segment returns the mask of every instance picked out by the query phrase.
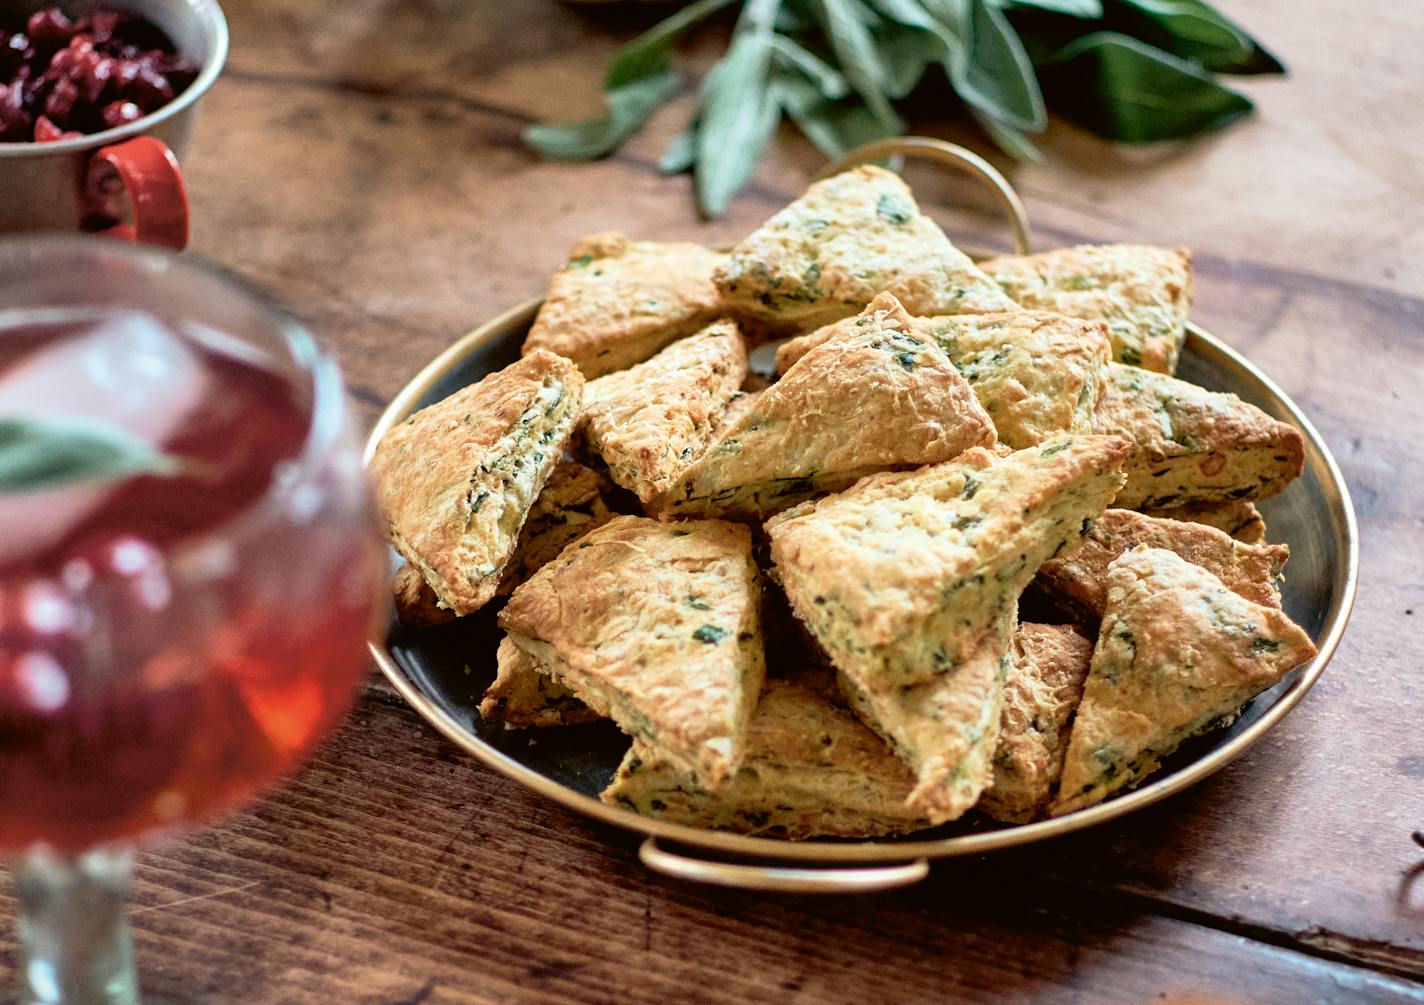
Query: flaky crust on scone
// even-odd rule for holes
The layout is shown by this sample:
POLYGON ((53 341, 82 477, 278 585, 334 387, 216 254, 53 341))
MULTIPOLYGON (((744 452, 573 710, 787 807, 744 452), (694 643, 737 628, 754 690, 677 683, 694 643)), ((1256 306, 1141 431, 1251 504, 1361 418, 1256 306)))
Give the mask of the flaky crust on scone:
POLYGON ((905 804, 914 781, 904 764, 879 739, 849 713, 812 690, 787 681, 769 679, 750 725, 742 767, 721 791, 709 792, 666 762, 640 741, 636 740, 609 787, 601 795, 603 802, 672 823, 752 834, 768 834, 794 840, 823 836, 864 838, 911 832, 930 824, 905 804))
POLYGON ((920 211, 909 189, 898 176, 877 167, 863 165, 817 183, 736 246, 713 278, 729 308, 770 328, 785 331, 806 331, 858 313, 881 292, 893 293, 911 313, 925 315, 1014 310, 1016 305, 948 240, 940 228, 920 211))
POLYGON ((1148 515, 1209 526, 1223 531, 1234 539, 1247 544, 1259 544, 1266 540, 1267 526, 1263 517, 1255 505, 1248 501, 1200 502, 1164 509, 1144 509, 1148 515))
POLYGON ((720 320, 693 336, 679 340, 642 363, 588 383, 579 438, 584 449, 602 460, 611 478, 646 503, 668 489, 682 471, 709 447, 722 412, 738 392, 747 374, 747 350, 735 323, 720 320))
POLYGON ((983 270, 1021 306, 1106 323, 1115 361, 1169 374, 1176 370, 1192 296, 1192 263, 1189 249, 1124 244, 1068 247, 1028 256, 1003 256, 980 263, 983 270))
POLYGON ((598 713, 613 719, 624 731, 644 741, 706 788, 720 787, 736 769, 765 671, 760 626, 761 588, 748 527, 714 521, 667 524, 641 517, 622 516, 610 521, 568 548, 514 592, 498 619, 512 640, 546 672, 598 713))
POLYGON ((1215 576, 1169 551, 1141 546, 1119 557, 1109 569, 1107 604, 1084 693, 1074 721, 1057 799, 1050 811, 1055 816, 1085 808, 1148 775, 1186 739, 1210 728, 1317 653, 1309 637, 1279 610, 1252 603, 1226 588, 1215 576))
POLYGON ((1226 533, 1205 525, 1158 518, 1127 510, 1109 509, 1096 519, 1091 529, 1076 546, 1044 564, 1039 573, 1047 590, 1063 601, 1068 608, 1094 624, 1101 617, 1106 602, 1108 567, 1122 554, 1140 545, 1168 550, 1216 575, 1227 588, 1253 602, 1270 607, 1280 608, 1279 580, 1290 552, 1287 545, 1248 545, 1231 539, 1226 533))
POLYGON ((524 343, 525 355, 542 348, 571 359, 589 380, 641 362, 675 340, 698 331, 722 313, 718 295, 711 276, 725 256, 696 244, 677 242, 638 242, 612 232, 586 236, 572 247, 567 265, 553 277, 545 300, 524 343))
POLYGON ((993 779, 975 807, 995 820, 1011 823, 1026 823, 1041 815, 1053 799, 1069 741, 1069 724, 1081 699, 1094 644, 1070 626, 1020 623, 1015 634, 1004 694, 998 743, 993 756, 993 779))
POLYGON ((580 407, 584 381, 574 364, 559 356, 540 350, 416 413, 386 432, 369 465, 392 544, 434 590, 442 606, 461 616, 478 609, 494 596, 529 511, 566 446, 580 407))
POLYGON ((1009 644, 1016 617, 1016 605, 1012 605, 962 662, 920 684, 884 689, 871 688, 860 674, 839 671, 836 680, 843 694, 862 721, 885 740, 914 773, 917 783, 907 799, 907 806, 936 824, 957 819, 976 804, 992 777, 992 759, 998 739, 1004 683, 1011 663, 1009 644))
POLYGON ((502 639, 497 651, 497 675, 484 694, 478 711, 483 720, 501 722, 508 728, 544 727, 577 724, 598 720, 600 716, 577 698, 566 688, 539 670, 537 662, 507 637, 502 639))
POLYGON ((789 511, 767 522, 772 556, 790 604, 839 669, 863 689, 877 691, 920 683, 963 663, 978 647, 985 633, 1011 609, 1042 563, 1077 540, 1117 491, 1128 445, 1114 437, 1067 437, 1001 457, 982 449, 971 450, 955 461, 906 473, 870 476, 845 492, 789 511))
POLYGON ((841 489, 870 472, 908 468, 949 459, 973 446, 994 443, 993 424, 953 365, 933 341, 912 334, 909 316, 893 297, 882 294, 858 317, 839 322, 837 334, 806 355, 779 381, 765 389, 655 506, 663 514, 756 518, 784 509, 814 494, 841 489))

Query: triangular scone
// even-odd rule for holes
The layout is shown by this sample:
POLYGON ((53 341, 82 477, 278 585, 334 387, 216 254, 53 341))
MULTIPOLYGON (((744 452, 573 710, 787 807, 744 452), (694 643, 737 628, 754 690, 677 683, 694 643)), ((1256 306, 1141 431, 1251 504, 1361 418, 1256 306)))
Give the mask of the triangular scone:
POLYGON ((898 176, 877 167, 863 165, 817 183, 736 246, 713 277, 727 307, 776 331, 806 331, 860 312, 880 292, 896 294, 911 313, 925 315, 1014 310, 1016 305, 920 210, 907 186, 898 176))
POLYGON ((392 585, 393 599, 397 617, 402 624, 414 627, 432 627, 452 620, 457 616, 454 612, 439 605, 438 597, 418 570, 408 562, 402 562, 395 574, 392 585))
POLYGON ((1232 591, 1258 604, 1280 608, 1279 579, 1290 552, 1287 545, 1248 545, 1234 540, 1222 531, 1200 524, 1152 517, 1129 510, 1109 509, 1096 519, 1091 529, 1076 546, 1044 564, 1039 573, 1048 591, 1090 622, 1101 618, 1107 595, 1107 569, 1117 557, 1139 545, 1169 550, 1218 577, 1232 591))
POLYGON ((904 833, 930 826, 928 821, 905 805, 915 781, 903 763, 852 714, 809 689, 787 681, 769 680, 750 726, 742 766, 722 790, 710 793, 637 740, 601 798, 606 804, 623 806, 643 815, 678 824, 753 834, 770 834, 795 840, 824 836, 864 838, 904 833))
POLYGON ((1189 503, 1175 508, 1143 510, 1150 515, 1175 520, 1206 525, 1223 531, 1236 540, 1248 544, 1257 544, 1265 542, 1267 529, 1265 520, 1255 505, 1249 501, 1189 503))
POLYGON ((580 436, 585 449, 601 458, 611 478, 645 503, 669 488, 680 473, 708 448, 719 416, 741 386, 747 374, 747 350, 735 323, 720 320, 696 335, 675 342, 641 364, 596 379, 587 384, 580 436))
POLYGON ((1084 693, 1074 721, 1057 800, 1050 811, 1055 816, 1085 808, 1147 776, 1185 740, 1212 727, 1317 653, 1309 637, 1279 610, 1252 603, 1228 589, 1212 574, 1166 550, 1139 547, 1118 558, 1109 569, 1107 605, 1084 693))
POLYGON ((930 340, 910 333, 911 319, 893 296, 881 295, 858 317, 840 322, 840 332, 801 359, 781 380, 767 388, 707 452, 686 470, 656 507, 664 513, 761 517, 782 510, 813 495, 843 488, 870 472, 908 468, 950 459, 971 447, 995 442, 992 423, 943 351, 930 340))
POLYGON ((577 368, 565 358, 540 350, 414 414, 388 431, 378 445, 370 466, 391 542, 434 590, 442 606, 462 616, 480 608, 494 596, 529 511, 566 446, 580 410, 584 381, 577 368))
POLYGON ((1001 457, 983 449, 971 450, 958 460, 910 472, 870 476, 841 494, 796 508, 767 522, 772 556, 791 605, 838 668, 864 689, 880 691, 922 682, 963 662, 979 648, 985 634, 1009 611, 1042 563, 1076 541, 1117 491, 1127 444, 1112 437, 1067 437, 1001 457))
POLYGON ((1299 431, 1229 393, 1210 391, 1192 383, 1134 367, 1111 364, 1093 427, 1099 433, 1123 436, 1135 445, 1127 470, 1127 482, 1114 505, 1129 509, 1163 509, 1191 502, 1257 500, 1276 495, 1304 470, 1304 441, 1299 431))
POLYGON ((1189 250, 1126 244, 1069 247, 1028 256, 1005 256, 984 261, 980 267, 1024 308, 1043 310, 1107 323, 1115 361, 1169 374, 1175 371, 1192 297, 1192 264, 1189 250))
POLYGON ((587 704, 707 787, 718 787, 734 772, 742 754, 746 731, 765 672, 760 626, 761 587, 748 527, 715 521, 668 523, 625 515, 610 521, 568 548, 514 592, 498 619, 512 640, 547 673, 587 704))
POLYGON ((937 824, 959 818, 974 805, 992 778, 992 759, 998 740, 1004 683, 1011 661, 1009 641, 1016 618, 1016 605, 1011 605, 968 656, 952 668, 914 685, 875 690, 854 671, 840 671, 836 677, 842 692, 865 724, 886 740, 917 778, 906 806, 937 824))
POLYGON ((482 720, 502 722, 508 728, 541 727, 578 724, 597 720, 601 717, 577 698, 568 689, 540 671, 536 661, 507 637, 501 640, 497 653, 497 675, 484 693, 479 709, 482 720))
POLYGON ((552 278, 546 298, 524 342, 524 354, 543 348, 571 359, 589 380, 643 361, 677 339, 696 332, 723 313, 711 275, 726 256, 693 243, 636 242, 619 233, 600 233, 583 238, 571 248, 568 264, 552 278))
POLYGON ((996 820, 1023 824, 1043 814, 1052 799, 1061 773, 1070 733, 1069 724, 1081 699, 1094 644, 1070 626, 1020 623, 1013 639, 1012 660, 1005 685, 998 743, 993 756, 993 779, 975 808, 996 820))

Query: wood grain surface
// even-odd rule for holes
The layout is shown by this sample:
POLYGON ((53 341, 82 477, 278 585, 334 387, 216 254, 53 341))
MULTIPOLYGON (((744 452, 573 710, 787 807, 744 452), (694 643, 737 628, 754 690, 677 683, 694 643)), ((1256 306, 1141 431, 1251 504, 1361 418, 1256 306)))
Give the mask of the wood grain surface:
MULTIPOLYGON (((1287 61, 1290 78, 1246 82, 1259 113, 1228 132, 1187 144, 1126 150, 1056 122, 1044 138, 1045 164, 1018 168, 993 155, 1025 196, 1039 247, 1099 239, 1189 244, 1197 257, 1196 319, 1258 362, 1313 417, 1345 471, 1361 519, 1361 595, 1342 647, 1315 690, 1263 742, 1211 780, 1130 818, 1030 850, 937 865, 929 881, 914 889, 862 898, 792 898, 713 891, 658 878, 637 865, 632 838, 573 817, 476 764, 437 736, 383 684, 372 682, 352 718, 302 774, 222 826, 141 859, 135 920, 144 975, 153 990, 216 1002, 299 1003, 788 1001, 1279 1002, 1424 1001, 1424 851, 1410 837, 1424 825, 1424 492, 1424 132, 1418 116, 1424 73, 1415 53, 1424 7, 1375 4, 1369 17, 1327 0, 1224 3, 1287 61)), ((187 168, 197 250, 252 277, 294 308, 339 355, 367 419, 437 350, 502 307, 539 293, 574 237, 597 228, 718 243, 736 239, 800 190, 821 161, 788 129, 724 220, 697 220, 687 178, 661 178, 653 165, 682 124, 686 98, 620 154, 592 166, 541 163, 518 142, 529 121, 591 112, 603 59, 650 15, 601 5, 573 9, 544 0, 229 0, 234 44, 229 70, 205 101, 187 168)), ((910 182, 955 239, 969 248, 1005 247, 1008 235, 988 197, 929 168, 911 168, 910 182)), ((941 91, 916 96, 915 129, 988 149, 941 91)), ((694 78, 722 42, 718 27, 697 34, 681 64, 694 78)), ((0 931, 0 983, 11 978, 13 936, 0 931)))

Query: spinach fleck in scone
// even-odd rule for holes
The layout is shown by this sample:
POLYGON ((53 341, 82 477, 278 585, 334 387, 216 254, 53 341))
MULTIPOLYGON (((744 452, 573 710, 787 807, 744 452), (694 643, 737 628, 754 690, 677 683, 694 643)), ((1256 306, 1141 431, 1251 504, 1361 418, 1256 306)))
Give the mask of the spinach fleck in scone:
POLYGON ((964 662, 979 646, 985 634, 1009 612, 1042 563, 1079 539, 1118 489, 1127 445, 1114 437, 1066 437, 1001 457, 977 448, 957 460, 911 472, 870 476, 845 492, 789 511, 767 522, 774 561, 790 604, 841 672, 862 689, 876 692, 923 682, 964 662))
POLYGON ((494 596, 533 503, 563 453, 579 413, 584 381, 574 364, 555 354, 540 350, 429 407, 419 410, 384 434, 370 464, 391 542, 433 589, 441 606, 461 616, 480 608, 494 596))
POLYGON ((580 437, 587 450, 601 458, 612 480, 635 493, 644 504, 669 488, 678 474, 705 451, 714 434, 715 425, 730 400, 737 395, 747 373, 746 348, 735 324, 721 320, 694 336, 675 342, 648 360, 627 369, 598 378, 587 385, 580 437))
POLYGON ((1096 432, 1127 437, 1135 445, 1127 469, 1127 482, 1114 504, 1125 509, 1164 509, 1190 503, 1265 499, 1280 492, 1304 470, 1304 439, 1294 427, 1274 419, 1233 394, 1209 391, 1195 384, 1134 367, 1112 364, 1095 419, 1096 432))
POLYGON ((765 673, 760 627, 761 587, 748 527, 715 521, 667 524, 641 517, 623 516, 609 522, 570 546, 514 592, 498 619, 511 638, 545 672, 595 711, 607 717, 705 787, 718 788, 732 775, 742 755, 746 731, 765 673))
POLYGON ((602 233, 583 238, 572 248, 567 266, 553 277, 546 298, 524 343, 524 354, 543 348, 571 359, 589 379, 639 363, 677 339, 698 331, 722 313, 718 294, 712 282, 713 272, 726 256, 692 243, 636 242, 619 233, 602 233))
POLYGON ((1226 588, 1215 576, 1169 551, 1139 547, 1118 558, 1109 569, 1107 604, 1083 698, 1076 714, 1053 816, 1080 810, 1145 777, 1184 741, 1235 714, 1242 706, 1317 653, 1309 637, 1277 609, 1252 603, 1226 588))
POLYGON ((1189 503, 1181 506, 1164 509, 1146 509, 1148 515, 1156 516, 1213 527, 1246 544, 1257 544, 1265 542, 1267 530, 1265 520, 1255 505, 1249 501, 1189 503))
POLYGON ((1115 361, 1169 374, 1176 370, 1192 296, 1192 267, 1190 251, 1143 245, 1089 245, 1054 250, 1030 256, 1004 256, 980 263, 984 271, 1024 308, 1043 310, 1107 323, 1115 361))
POLYGON ((998 744, 993 754, 993 783, 986 789, 975 808, 994 819, 1011 823, 1026 823, 1043 814, 1054 796, 1069 741, 1069 724, 1081 699, 1094 644, 1070 626, 1021 623, 1014 635, 1011 661, 1005 686, 998 744))
POLYGON ((937 824, 959 818, 975 804, 992 777, 992 758, 998 741, 1004 684, 1011 662, 1009 644, 1017 613, 1013 604, 964 660, 922 683, 888 688, 872 688, 860 674, 842 671, 836 676, 840 689, 861 720, 885 740, 916 777, 916 783, 906 806, 937 824))
POLYGON ((860 316, 840 322, 838 333, 802 358, 781 380, 764 390, 705 453, 687 469, 657 506, 663 513, 758 517, 782 510, 814 494, 841 489, 870 472, 907 468, 950 459, 972 446, 994 443, 993 424, 953 365, 933 341, 913 334, 909 316, 893 297, 882 294, 860 316))
POLYGON ((563 686, 541 671, 534 659, 507 637, 502 639, 498 648, 496 678, 485 691, 479 709, 482 720, 503 722, 507 728, 541 727, 580 724, 601 718, 563 686))
POLYGON ((806 331, 858 313, 879 293, 891 292, 914 314, 950 314, 1013 310, 1016 305, 970 261, 918 207, 909 189, 899 177, 879 168, 864 165, 817 183, 735 247, 714 277, 726 305, 739 314, 777 331, 806 331))
POLYGON ((879 738, 848 713, 812 690, 787 681, 770 680, 750 725, 742 766, 721 791, 709 791, 637 740, 601 798, 605 803, 624 806, 643 815, 679 824, 754 834, 770 834, 794 840, 823 836, 864 838, 909 832, 928 826, 928 822, 905 804, 915 779, 879 738))
MULTIPOLYGON (((967 381, 994 423, 1000 441, 1016 450, 1065 433, 1090 431, 1110 352, 1103 324, 1042 312, 1019 312, 915 318, 910 330, 937 342, 967 381)), ((806 353, 834 334, 839 325, 830 325, 782 344, 776 358, 778 370, 783 373, 806 353)))
POLYGON ((1218 577, 1230 589, 1254 603, 1280 608, 1279 579, 1290 552, 1287 545, 1248 545, 1231 539, 1226 533, 1204 525, 1152 517, 1132 511, 1109 509, 1095 521, 1092 528, 1076 546, 1046 563, 1039 572, 1047 587, 1075 613, 1092 622, 1101 618, 1107 595, 1107 569, 1117 557, 1139 545, 1169 550, 1218 577))

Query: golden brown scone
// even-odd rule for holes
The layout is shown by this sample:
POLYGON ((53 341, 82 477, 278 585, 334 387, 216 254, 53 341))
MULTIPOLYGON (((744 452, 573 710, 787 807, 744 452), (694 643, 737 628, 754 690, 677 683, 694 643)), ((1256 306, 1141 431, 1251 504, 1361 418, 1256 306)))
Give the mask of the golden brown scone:
POLYGON ((1060 776, 1069 738, 1069 723, 1081 699, 1094 644, 1070 626, 1020 623, 1013 639, 1012 659, 1005 685, 998 744, 993 755, 993 780, 975 807, 993 819, 1011 823, 1026 823, 1043 814, 1051 801, 1060 776))
POLYGON ((392 544, 434 590, 441 606, 460 616, 481 608, 494 595, 530 509, 564 450, 580 409, 584 381, 576 367, 560 356, 540 350, 414 414, 385 433, 369 466, 392 544))
POLYGON ((585 449, 601 458, 611 478, 646 503, 669 488, 681 472, 707 449, 720 416, 748 374, 746 348, 735 323, 723 320, 710 325, 699 334, 677 341, 642 363, 591 381, 586 388, 580 438, 585 449))
POLYGON ((1227 588, 1253 602, 1270 607, 1280 608, 1279 579, 1290 552, 1287 545, 1248 545, 1231 539, 1225 532, 1199 524, 1156 518, 1128 510, 1109 509, 1094 521, 1092 528, 1077 545, 1044 564, 1039 573, 1047 588, 1090 623, 1102 617, 1107 591, 1107 569, 1117 557, 1139 545, 1168 550, 1216 575, 1227 588))
POLYGON ((817 183, 735 247, 713 277, 727 307, 772 329, 803 332, 858 313, 882 291, 895 295, 911 313, 925 315, 1014 310, 1016 305, 970 261, 918 207, 909 189, 897 175, 873 166, 861 166, 817 183))
POLYGON ((772 556, 791 605, 839 669, 861 689, 879 692, 923 682, 960 665, 978 649, 985 634, 1009 612, 1042 563, 1077 540, 1117 491, 1128 445, 1114 437, 1066 437, 1001 458, 982 448, 969 451, 958 460, 909 472, 870 476, 845 492, 789 511, 767 522, 772 556))
POLYGON ((1119 557, 1109 569, 1107 605, 1083 697, 1075 718, 1053 815, 1058 816, 1094 805, 1112 793, 1146 777, 1186 739, 1207 730, 1317 654, 1311 639, 1279 610, 1252 603, 1226 588, 1214 575, 1169 551, 1141 546, 1119 557))
POLYGON ((393 582, 393 598, 398 619, 401 623, 414 627, 430 627, 453 620, 456 616, 453 611, 440 607, 437 596, 418 571, 408 562, 403 562, 395 574, 393 582))
POLYGON ((1231 394, 1209 391, 1194 384, 1134 367, 1110 364, 1108 377, 1093 425, 1098 433, 1123 436, 1135 445, 1127 470, 1127 483, 1113 505, 1127 509, 1165 509, 1188 503, 1267 499, 1281 491, 1304 470, 1304 443, 1300 432, 1231 394))
POLYGON ((880 740, 849 713, 813 691, 788 681, 770 680, 766 686, 750 726, 742 767, 721 791, 710 792, 658 757, 656 753, 637 740, 601 798, 606 804, 623 806, 643 815, 690 826, 756 834, 769 834, 794 840, 825 836, 865 838, 916 831, 930 824, 905 805, 914 781, 907 769, 880 740))
POLYGON ((1266 540, 1267 528, 1265 520, 1255 505, 1248 501, 1230 502, 1205 502, 1191 503, 1167 509, 1150 509, 1144 510, 1148 515, 1206 525, 1223 531, 1236 540, 1248 544, 1259 544, 1266 540))
POLYGON ((577 698, 566 688, 541 672, 535 660, 506 637, 501 640, 497 653, 497 676, 484 693, 478 712, 483 720, 501 722, 508 728, 542 727, 578 724, 597 720, 601 717, 577 698))
POLYGON ((512 640, 551 676, 598 713, 613 719, 624 731, 641 740, 706 788, 718 788, 733 774, 742 755, 746 731, 765 672, 760 627, 761 587, 748 527, 713 521, 667 524, 641 517, 619 516, 572 545, 514 592, 498 619, 512 640))
POLYGON ((918 684, 873 690, 860 675, 843 671, 836 677, 842 692, 862 721, 884 739, 912 771, 917 781, 906 806, 937 824, 959 818, 977 802, 992 777, 992 758, 998 739, 1004 683, 1011 661, 1009 642, 1017 612, 1013 603, 967 657, 952 668, 918 684))
POLYGON ((609 232, 584 237, 572 247, 567 265, 552 278, 545 300, 524 342, 525 355, 542 348, 571 359, 589 380, 645 360, 672 342, 701 329, 723 313, 711 275, 726 256, 693 243, 636 242, 621 234, 609 232))
POLYGON ((1068 247, 1028 256, 1003 256, 980 263, 983 270, 1023 307, 1107 323, 1115 361, 1167 374, 1175 372, 1192 296, 1192 264, 1190 250, 1122 244, 1068 247))
POLYGON ((759 517, 782 510, 812 495, 844 488, 866 473, 919 466, 952 458, 972 446, 994 443, 994 426, 955 367, 933 341, 910 333, 911 319, 895 298, 882 294, 859 316, 839 323, 840 332, 801 359, 782 379, 765 390, 701 458, 688 468, 655 508, 664 514, 759 517))
POLYGON ((565 459, 557 464, 530 512, 514 553, 501 578, 498 595, 507 595, 549 561, 559 555, 566 546, 612 518, 615 514, 609 502, 614 487, 603 475, 576 461, 565 459))

